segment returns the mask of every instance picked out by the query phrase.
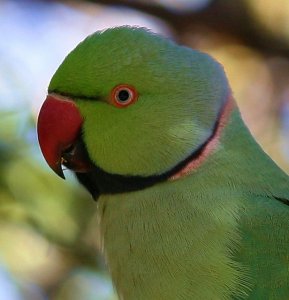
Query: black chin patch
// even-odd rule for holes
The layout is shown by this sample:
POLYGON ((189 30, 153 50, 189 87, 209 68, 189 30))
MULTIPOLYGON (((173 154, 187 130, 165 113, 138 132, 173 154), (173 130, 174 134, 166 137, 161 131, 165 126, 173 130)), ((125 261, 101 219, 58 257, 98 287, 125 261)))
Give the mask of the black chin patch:
POLYGON ((108 173, 96 166, 95 166, 91 172, 85 173, 75 173, 77 178, 82 185, 87 189, 95 200, 102 194, 113 194, 129 192, 143 189, 153 185, 158 182, 164 181, 168 178, 165 174, 163 175, 151 176, 146 177, 138 176, 128 176, 108 173))

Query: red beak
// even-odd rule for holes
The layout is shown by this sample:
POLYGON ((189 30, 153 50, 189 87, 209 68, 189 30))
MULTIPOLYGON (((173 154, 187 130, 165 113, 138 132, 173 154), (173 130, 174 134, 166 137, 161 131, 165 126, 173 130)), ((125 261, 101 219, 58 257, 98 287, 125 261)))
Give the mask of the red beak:
POLYGON ((38 119, 37 128, 39 144, 44 157, 51 169, 58 175, 63 178, 65 178, 62 168, 62 163, 66 164, 62 154, 66 151, 72 152, 74 146, 80 135, 83 119, 75 103, 71 100, 67 98, 59 96, 52 94, 54 95, 48 95, 41 108, 38 119))

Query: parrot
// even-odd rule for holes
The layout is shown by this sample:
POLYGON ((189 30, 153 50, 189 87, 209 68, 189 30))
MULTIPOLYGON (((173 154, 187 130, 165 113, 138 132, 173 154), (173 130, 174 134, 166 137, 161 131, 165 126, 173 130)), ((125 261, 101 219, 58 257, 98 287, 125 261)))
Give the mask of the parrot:
POLYGON ((241 116, 223 66, 210 55, 183 45, 143 27, 125 25, 95 32, 87 37, 68 54, 53 76, 49 84, 47 96, 41 107, 37 122, 37 131, 40 148, 49 167, 60 177, 65 178, 63 168, 71 170, 79 182, 95 200, 99 226, 101 249, 115 289, 120 300, 254 299, 289 300, 289 178, 262 149, 250 132, 241 116))

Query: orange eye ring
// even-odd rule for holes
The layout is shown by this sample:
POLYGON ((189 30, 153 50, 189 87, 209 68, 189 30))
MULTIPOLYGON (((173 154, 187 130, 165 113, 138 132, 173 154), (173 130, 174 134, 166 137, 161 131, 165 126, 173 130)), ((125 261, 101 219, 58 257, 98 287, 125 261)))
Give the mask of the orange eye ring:
POLYGON ((121 84, 119 85, 118 85, 112 89, 110 97, 110 101, 113 105, 117 107, 122 108, 126 107, 136 102, 138 98, 138 94, 136 90, 133 86, 126 84, 121 84))

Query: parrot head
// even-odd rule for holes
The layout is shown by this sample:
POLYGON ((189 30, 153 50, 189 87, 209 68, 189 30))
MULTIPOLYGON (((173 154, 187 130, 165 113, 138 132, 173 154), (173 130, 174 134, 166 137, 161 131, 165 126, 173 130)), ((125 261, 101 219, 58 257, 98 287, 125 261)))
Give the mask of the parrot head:
POLYGON ((190 160, 199 155, 214 133, 223 108, 231 93, 222 66, 208 55, 176 44, 143 28, 125 26, 110 29, 90 35, 83 41, 67 56, 54 75, 48 89, 48 95, 40 111, 37 126, 39 142, 43 154, 49 166, 60 176, 64 178, 62 169, 63 165, 75 172, 78 179, 96 199, 101 193, 118 193, 141 189, 165 180, 180 170, 190 160))

